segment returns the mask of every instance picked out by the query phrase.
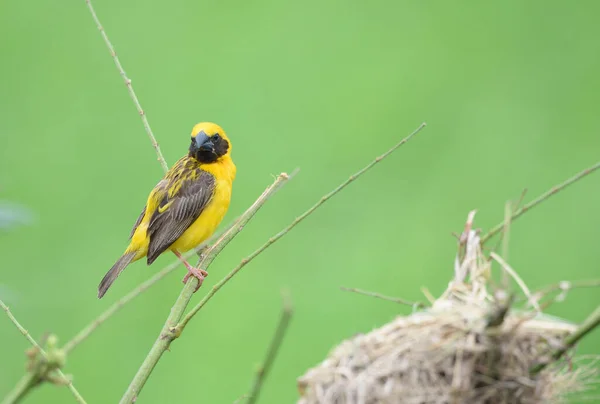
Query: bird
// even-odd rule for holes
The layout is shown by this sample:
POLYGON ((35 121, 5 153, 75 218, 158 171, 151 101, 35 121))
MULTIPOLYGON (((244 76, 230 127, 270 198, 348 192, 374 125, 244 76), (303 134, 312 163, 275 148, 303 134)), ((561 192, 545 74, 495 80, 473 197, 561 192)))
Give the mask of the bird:
POLYGON ((204 269, 192 267, 181 254, 198 246, 212 235, 224 217, 229 207, 232 193, 232 185, 236 175, 236 167, 231 157, 231 142, 222 128, 217 124, 210 122, 201 122, 194 126, 191 133, 191 142, 187 154, 177 161, 151 191, 141 212, 130 233, 130 242, 124 253, 108 271, 98 286, 98 298, 102 298, 116 279, 128 265, 146 256, 149 266, 164 252, 169 250, 175 254, 186 268, 188 272, 182 281, 186 283, 191 276, 198 278, 198 289, 208 274, 204 269))

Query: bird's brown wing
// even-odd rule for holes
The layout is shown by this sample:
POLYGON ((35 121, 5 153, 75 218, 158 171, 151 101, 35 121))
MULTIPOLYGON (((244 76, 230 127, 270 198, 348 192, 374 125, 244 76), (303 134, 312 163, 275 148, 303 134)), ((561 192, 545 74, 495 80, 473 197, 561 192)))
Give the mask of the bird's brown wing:
POLYGON ((146 206, 144 206, 140 215, 134 225, 131 231, 129 238, 131 239, 133 236, 136 230, 143 219, 146 210, 146 206))
POLYGON ((148 229, 148 235, 150 239, 147 257, 148 264, 152 263, 160 254, 170 247, 201 214, 213 197, 215 186, 215 178, 207 172, 198 169, 196 178, 189 178, 185 179, 179 178, 170 183, 168 188, 180 185, 179 189, 170 196, 167 190, 159 203, 158 208, 151 217, 148 229))

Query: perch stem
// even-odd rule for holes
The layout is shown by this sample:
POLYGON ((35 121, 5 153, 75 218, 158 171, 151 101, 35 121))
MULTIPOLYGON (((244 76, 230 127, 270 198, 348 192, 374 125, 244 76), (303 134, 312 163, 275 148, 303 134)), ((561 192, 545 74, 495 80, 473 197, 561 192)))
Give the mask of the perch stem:
POLYGON ((23 399, 26 395, 37 383, 37 376, 31 372, 27 372, 19 381, 10 393, 2 400, 2 404, 13 404, 17 403, 23 399))
POLYGON ((321 206, 330 198, 338 193, 380 161, 385 158, 419 132, 427 125, 423 122, 417 129, 386 152, 374 160, 362 169, 349 177, 349 178, 323 197, 310 208, 298 217, 282 230, 273 236, 261 246, 247 257, 242 260, 231 272, 212 288, 198 304, 188 313, 177 327, 180 333, 186 327, 189 322, 197 313, 214 295, 223 286, 244 267, 257 256, 292 230, 297 225, 321 206))
POLYGON ((143 125, 155 151, 162 168, 165 173, 168 171, 168 165, 161 151, 159 144, 154 136, 146 115, 137 97, 132 85, 131 81, 126 74, 122 66, 114 48, 105 31, 92 5, 91 0, 85 0, 89 10, 96 25, 101 34, 115 64, 127 88, 129 94, 134 103, 139 115, 140 115, 143 125))
MULTIPOLYGON (((18 321, 14 316, 7 305, 0 299, 0 305, 10 320, 26 339, 32 344, 47 362, 48 360, 48 355, 23 326, 18 321)), ((83 404, 87 403, 74 386, 72 382, 61 370, 57 368, 55 370, 61 381, 65 383, 75 398, 77 402, 83 404)), ((32 380, 25 382, 27 375, 18 382, 22 390, 18 391, 16 387, 12 392, 18 392, 17 399, 21 398, 25 395, 37 384, 34 375, 32 380)), ((6 403, 10 403, 12 401, 5 401, 6 403)))
POLYGON ((267 351, 265 359, 257 371, 251 390, 248 396, 247 404, 255 404, 257 401, 263 385, 274 362, 289 326, 290 321, 293 314, 293 309, 290 297, 285 291, 282 291, 282 298, 283 302, 282 306, 281 315, 274 335, 267 351))
MULTIPOLYGON (((121 399, 120 403, 131 403, 135 401, 162 355, 169 347, 172 341, 179 337, 180 333, 175 327, 181 318, 185 309, 198 285, 198 279, 192 277, 184 286, 178 298, 172 307, 169 315, 158 337, 132 381, 121 399)), ((220 237, 216 243, 204 254, 204 258, 201 261, 201 266, 205 269, 207 269, 222 249, 238 234, 254 215, 264 204, 279 188, 285 184, 290 177, 286 174, 282 173, 277 178, 273 184, 269 186, 246 212, 240 217, 239 221, 220 237)))
POLYGON ((414 302, 409 301, 401 298, 388 296, 378 293, 364 290, 355 288, 340 287, 341 290, 371 297, 404 305, 410 306, 416 309, 427 307, 424 303, 418 301, 414 302))
POLYGON ((551 353, 551 360, 546 362, 541 363, 533 367, 529 372, 533 375, 537 375, 550 364, 560 359, 564 353, 570 349, 589 333, 600 325, 600 306, 598 306, 591 315, 589 315, 583 323, 571 334, 566 338, 562 346, 551 353))
MULTIPOLYGON (((136 287, 127 294, 118 300, 90 323, 69 341, 63 346, 63 351, 68 354, 76 347, 87 338, 101 325, 127 304, 176 269, 181 265, 181 261, 176 260, 136 287)), ((201 244, 198 248, 183 255, 187 259, 191 257, 198 251, 203 250, 206 246, 211 245, 236 224, 239 219, 236 219, 217 234, 213 235, 209 240, 201 244)))
MULTIPOLYGON (((532 208, 543 202, 550 197, 563 190, 572 184, 578 181, 584 177, 599 169, 600 169, 600 162, 598 162, 593 165, 583 170, 560 184, 555 186, 537 198, 518 209, 513 211, 510 220, 513 221, 517 219, 526 212, 532 208)), ((485 244, 488 240, 503 230, 506 222, 504 221, 494 227, 481 237, 481 245, 485 244)))

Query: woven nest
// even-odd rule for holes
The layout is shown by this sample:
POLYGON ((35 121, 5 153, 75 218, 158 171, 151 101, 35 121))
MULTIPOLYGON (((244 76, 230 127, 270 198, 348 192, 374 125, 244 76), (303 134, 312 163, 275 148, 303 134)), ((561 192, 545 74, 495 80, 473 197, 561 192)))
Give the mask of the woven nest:
POLYGON ((532 375, 530 370, 536 365, 550 361, 550 353, 560 347, 566 335, 575 331, 575 326, 567 322, 544 315, 535 310, 520 311, 510 308, 511 296, 499 290, 492 296, 487 290, 492 261, 482 254, 478 233, 470 229, 474 215, 470 215, 455 264, 455 277, 446 292, 427 309, 405 317, 399 317, 380 328, 345 341, 335 348, 323 362, 298 379, 298 386, 301 396, 298 404, 309 404, 442 403, 560 403, 571 393, 581 391, 593 376, 594 366, 575 366, 567 359, 556 361, 538 374, 532 375))

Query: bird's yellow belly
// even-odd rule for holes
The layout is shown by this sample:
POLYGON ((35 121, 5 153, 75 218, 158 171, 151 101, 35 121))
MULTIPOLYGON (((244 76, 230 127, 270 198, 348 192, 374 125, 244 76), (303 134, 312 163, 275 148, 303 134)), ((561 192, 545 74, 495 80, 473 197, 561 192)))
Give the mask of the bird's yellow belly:
POLYGON ((210 203, 203 211, 199 218, 170 246, 170 250, 175 250, 179 252, 185 252, 196 247, 210 237, 214 232, 224 217, 229 207, 231 196, 231 184, 226 181, 218 181, 215 188, 215 193, 210 203))

